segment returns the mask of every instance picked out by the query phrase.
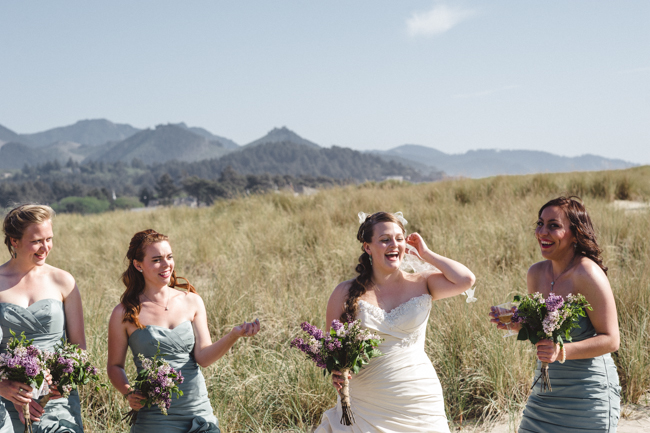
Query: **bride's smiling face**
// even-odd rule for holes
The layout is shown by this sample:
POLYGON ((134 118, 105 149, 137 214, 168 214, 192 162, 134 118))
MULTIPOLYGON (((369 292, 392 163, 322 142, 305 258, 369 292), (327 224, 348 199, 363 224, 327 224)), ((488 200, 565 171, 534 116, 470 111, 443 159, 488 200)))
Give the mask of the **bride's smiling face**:
POLYGON ((364 243, 364 249, 372 258, 373 268, 378 267, 390 271, 398 270, 404 256, 406 245, 405 237, 403 231, 396 223, 390 222, 381 222, 373 225, 373 235, 370 243, 364 243))

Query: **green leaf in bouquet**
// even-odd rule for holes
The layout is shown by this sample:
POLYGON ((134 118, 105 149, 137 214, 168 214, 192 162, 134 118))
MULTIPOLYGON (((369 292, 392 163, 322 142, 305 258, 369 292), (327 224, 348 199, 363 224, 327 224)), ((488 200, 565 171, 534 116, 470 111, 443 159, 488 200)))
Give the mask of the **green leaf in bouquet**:
POLYGON ((520 340, 525 341, 529 339, 529 335, 528 330, 524 327, 522 327, 519 331, 518 335, 517 340, 520 340))

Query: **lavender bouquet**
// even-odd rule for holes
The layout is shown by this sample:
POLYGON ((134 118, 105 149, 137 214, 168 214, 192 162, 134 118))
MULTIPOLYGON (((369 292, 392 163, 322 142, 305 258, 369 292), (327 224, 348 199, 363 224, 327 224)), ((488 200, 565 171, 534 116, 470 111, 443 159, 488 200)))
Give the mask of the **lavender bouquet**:
MULTIPOLYGON (((183 383, 184 379, 181 373, 170 366, 168 362, 161 358, 160 350, 159 349, 153 358, 146 358, 142 354, 138 354, 142 367, 133 384, 133 389, 141 392, 146 398, 143 402, 143 406, 150 407, 157 404, 163 414, 167 416, 167 411, 171 405, 171 399, 174 394, 177 398, 183 395, 183 391, 179 389, 178 384, 183 383)), ((137 411, 132 409, 122 418, 128 421, 129 425, 133 425, 137 419, 137 411)))
MULTIPOLYGON (((52 383, 58 390, 64 398, 68 397, 71 391, 75 389, 80 385, 88 384, 91 381, 99 381, 98 369, 89 363, 87 351, 81 349, 75 344, 71 344, 66 341, 63 341, 54 347, 55 351, 49 359, 47 363, 48 368, 52 377, 52 383)), ((44 408, 52 395, 51 393, 41 399, 39 402, 44 408)))
MULTIPOLYGON (((561 296, 550 293, 546 300, 541 293, 537 292, 524 297, 515 296, 515 302, 520 302, 512 317, 512 323, 522 324, 518 336, 518 340, 530 340, 533 345, 544 339, 548 339, 563 347, 564 343, 572 341, 570 331, 578 326, 577 319, 586 316, 586 309, 592 310, 584 296, 580 294, 576 295, 570 294, 565 299, 561 296)), ((533 388, 537 382, 542 378, 542 392, 552 391, 548 370, 548 363, 542 362, 540 375, 533 384, 533 388)))
POLYGON ((356 375, 364 365, 368 364, 369 360, 383 354, 376 348, 382 340, 367 329, 362 329, 359 320, 343 323, 334 319, 328 336, 322 330, 306 322, 301 323, 301 327, 307 335, 305 339, 301 338, 295 338, 290 345, 300 350, 319 367, 324 369, 322 373, 326 374, 335 371, 341 372, 344 382, 339 394, 341 399, 342 413, 341 424, 350 425, 355 421, 352 413, 350 403, 348 374, 351 370, 356 375))
MULTIPOLYGON (((32 344, 34 340, 27 340, 25 335, 22 332, 19 340, 14 332, 10 330, 12 337, 9 339, 5 353, 0 354, 0 380, 11 380, 23 383, 33 388, 32 398, 38 398, 43 390, 41 388, 43 385, 47 389, 47 383, 44 378, 48 372, 47 366, 47 362, 51 354, 38 348, 32 344)), ((23 405, 23 415, 25 419, 25 433, 33 431, 32 426, 29 409, 29 404, 23 405)))

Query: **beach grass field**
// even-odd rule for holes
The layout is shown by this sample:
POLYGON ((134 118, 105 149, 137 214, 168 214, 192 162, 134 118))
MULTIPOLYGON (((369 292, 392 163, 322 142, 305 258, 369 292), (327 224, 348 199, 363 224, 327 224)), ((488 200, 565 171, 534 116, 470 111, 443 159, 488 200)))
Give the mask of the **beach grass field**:
MULTIPOLYGON (((408 221, 407 232, 419 232, 432 250, 466 264, 475 273, 477 302, 467 305, 464 295, 434 303, 429 321, 426 349, 442 381, 448 417, 456 426, 466 420, 517 417, 526 399, 532 379, 535 358, 532 345, 501 336, 488 321, 489 306, 510 300, 515 293, 526 293, 525 279, 528 266, 542 259, 533 234, 539 206, 562 193, 582 196, 595 224, 616 299, 622 340, 620 350, 613 355, 618 366, 624 402, 637 403, 650 387, 650 212, 644 207, 615 206, 618 201, 647 203, 650 199, 650 166, 618 171, 495 177, 476 180, 461 179, 422 184, 389 181, 322 190, 308 197, 281 192, 220 201, 208 208, 162 208, 141 212, 118 211, 90 216, 63 214, 56 216, 54 249, 47 263, 69 271, 76 279, 83 298, 88 348, 94 361, 105 373, 108 319, 123 290, 120 277, 129 240, 136 231, 151 228, 170 236, 178 275, 188 278, 205 301, 213 341, 244 320, 259 318, 263 329, 254 339, 241 339, 227 355, 204 371, 211 400, 223 432, 307 432, 318 423, 322 412, 334 405, 336 397, 328 379, 289 344, 303 320, 324 327, 326 301, 337 283, 355 277, 354 268, 361 250, 356 238, 358 211, 402 211, 408 221)), ((129 428, 120 420, 128 408, 122 396, 111 387, 96 391, 88 386, 81 391, 86 432, 126 432, 129 428)), ((134 369, 129 355, 127 373, 133 377, 134 369)), ((10 257, 5 249, 0 255, 3 262, 10 257)))

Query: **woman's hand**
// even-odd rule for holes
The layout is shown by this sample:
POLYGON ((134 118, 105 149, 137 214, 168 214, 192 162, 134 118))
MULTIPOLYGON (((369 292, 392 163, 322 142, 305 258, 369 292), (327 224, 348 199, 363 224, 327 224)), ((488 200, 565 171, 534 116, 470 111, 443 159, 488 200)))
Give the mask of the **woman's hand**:
MULTIPOLYGON (((341 390, 343 386, 345 381, 342 373, 339 371, 334 370, 333 372, 332 370, 332 383, 336 390, 339 391, 341 390)), ((352 379, 352 378, 351 374, 348 374, 348 380, 352 379)))
POLYGON ((52 400, 62 398, 62 396, 60 392, 56 386, 50 386, 50 390, 49 392, 50 396, 50 400, 52 400))
POLYGON ((138 411, 143 408, 143 402, 146 398, 140 391, 132 390, 125 396, 129 405, 133 410, 138 411))
MULTIPOLYGON (((29 407, 30 413, 30 417, 31 421, 35 422, 39 422, 41 417, 44 412, 44 408, 34 400, 30 400, 29 407)), ((19 415, 21 423, 25 424, 25 420, 23 414, 23 405, 19 405, 14 402, 14 406, 19 415)))
POLYGON ((538 359, 542 362, 552 363, 556 361, 559 357, 561 350, 560 345, 552 342, 551 340, 546 339, 540 341, 536 343, 537 351, 537 355, 538 359))
MULTIPOLYGON (((499 315, 497 307, 492 306, 489 315, 491 317, 490 321, 496 324, 498 329, 503 330, 508 330, 508 325, 510 330, 517 332, 521 329, 521 323, 510 323, 507 325, 499 320, 499 315)), ((512 307, 513 313, 516 307, 512 307)))
POLYGON ((407 244, 415 248, 422 258, 428 249, 427 245, 419 234, 414 232, 408 235, 405 240, 407 244))
POLYGON ((31 393, 33 388, 25 384, 11 380, 0 381, 0 396, 1 396, 10 401, 19 407, 21 407, 31 401, 31 393))
POLYGON ((233 328, 232 333, 238 337, 251 337, 255 335, 259 332, 260 328, 260 324, 259 319, 255 319, 254 321, 250 322, 245 322, 241 325, 237 326, 233 328))

